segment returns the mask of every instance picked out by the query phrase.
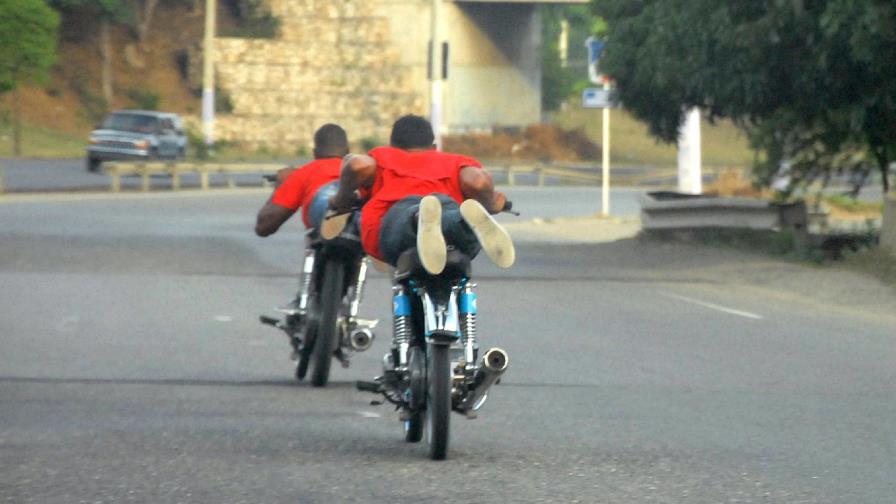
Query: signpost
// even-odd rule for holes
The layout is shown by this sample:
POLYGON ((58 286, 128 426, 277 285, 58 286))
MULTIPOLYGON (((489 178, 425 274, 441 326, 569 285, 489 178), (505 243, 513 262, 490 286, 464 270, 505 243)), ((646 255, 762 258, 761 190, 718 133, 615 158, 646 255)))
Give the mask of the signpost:
POLYGON ((602 143, 601 147, 602 153, 602 215, 606 217, 610 212, 610 194, 609 189, 610 167, 610 137, 609 133, 610 111, 612 104, 610 93, 610 83, 608 78, 600 74, 598 67, 599 60, 604 47, 604 41, 590 36, 585 43, 588 50, 588 66, 589 80, 595 84, 603 83, 603 89, 587 88, 583 93, 583 108, 599 108, 603 109, 602 126, 602 143))

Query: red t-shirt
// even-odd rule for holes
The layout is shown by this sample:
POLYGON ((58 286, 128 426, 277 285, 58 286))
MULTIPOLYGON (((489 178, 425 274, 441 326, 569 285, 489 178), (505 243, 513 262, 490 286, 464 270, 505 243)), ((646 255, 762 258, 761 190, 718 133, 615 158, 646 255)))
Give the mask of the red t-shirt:
POLYGON ((368 152, 377 162, 376 177, 370 192, 370 198, 363 208, 361 215, 361 225, 362 243, 367 253, 381 259, 379 248, 379 236, 382 218, 394 203, 408 196, 423 196, 434 193, 444 193, 459 203, 464 200, 460 185, 459 174, 462 167, 468 166, 481 168, 481 164, 476 160, 469 157, 432 150, 410 152, 392 147, 379 147, 368 152))
POLYGON ((338 179, 340 175, 342 162, 342 158, 325 158, 315 160, 293 171, 274 192, 271 199, 272 203, 295 211, 302 207, 302 218, 306 228, 311 228, 309 217, 309 206, 318 189, 322 186, 338 179))

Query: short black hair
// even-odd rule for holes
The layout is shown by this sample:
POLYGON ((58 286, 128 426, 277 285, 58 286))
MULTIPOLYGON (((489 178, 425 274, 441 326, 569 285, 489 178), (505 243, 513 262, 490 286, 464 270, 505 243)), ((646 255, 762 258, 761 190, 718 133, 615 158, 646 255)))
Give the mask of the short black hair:
POLYGON ((401 149, 422 148, 428 148, 432 146, 434 142, 434 136, 432 127, 429 121, 420 116, 412 115, 405 115, 397 120, 393 125, 390 140, 390 145, 401 149))
POLYGON ((316 158, 337 157, 342 157, 349 153, 349 148, 347 135, 344 129, 336 124, 329 123, 320 127, 314 134, 314 154, 316 158))

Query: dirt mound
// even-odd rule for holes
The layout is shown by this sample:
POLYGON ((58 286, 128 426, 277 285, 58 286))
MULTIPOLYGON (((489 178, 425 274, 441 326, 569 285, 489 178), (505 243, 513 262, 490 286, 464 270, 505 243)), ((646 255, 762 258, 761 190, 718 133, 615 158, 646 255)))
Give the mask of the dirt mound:
POLYGON ((592 161, 600 158, 601 152, 600 147, 591 141, 582 129, 566 130, 550 125, 532 125, 520 132, 501 131, 490 134, 451 135, 443 137, 444 150, 461 153, 479 158, 494 159, 514 159, 548 161, 592 161))

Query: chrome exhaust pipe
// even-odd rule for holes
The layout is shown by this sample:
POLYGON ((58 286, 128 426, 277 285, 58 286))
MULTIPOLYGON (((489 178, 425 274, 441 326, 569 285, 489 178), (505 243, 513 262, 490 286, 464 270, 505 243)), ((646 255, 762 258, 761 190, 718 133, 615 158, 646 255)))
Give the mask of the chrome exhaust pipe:
POLYGON ((368 349, 372 346, 374 338, 373 332, 367 328, 357 328, 350 333, 349 338, 349 346, 356 351, 364 351, 368 349))
POLYGON ((509 362, 509 358, 506 352, 499 348, 491 348, 484 353, 480 364, 474 376, 472 389, 467 395, 463 403, 463 409, 469 412, 475 412, 484 404, 488 394, 489 388, 501 377, 508 367, 509 362))

